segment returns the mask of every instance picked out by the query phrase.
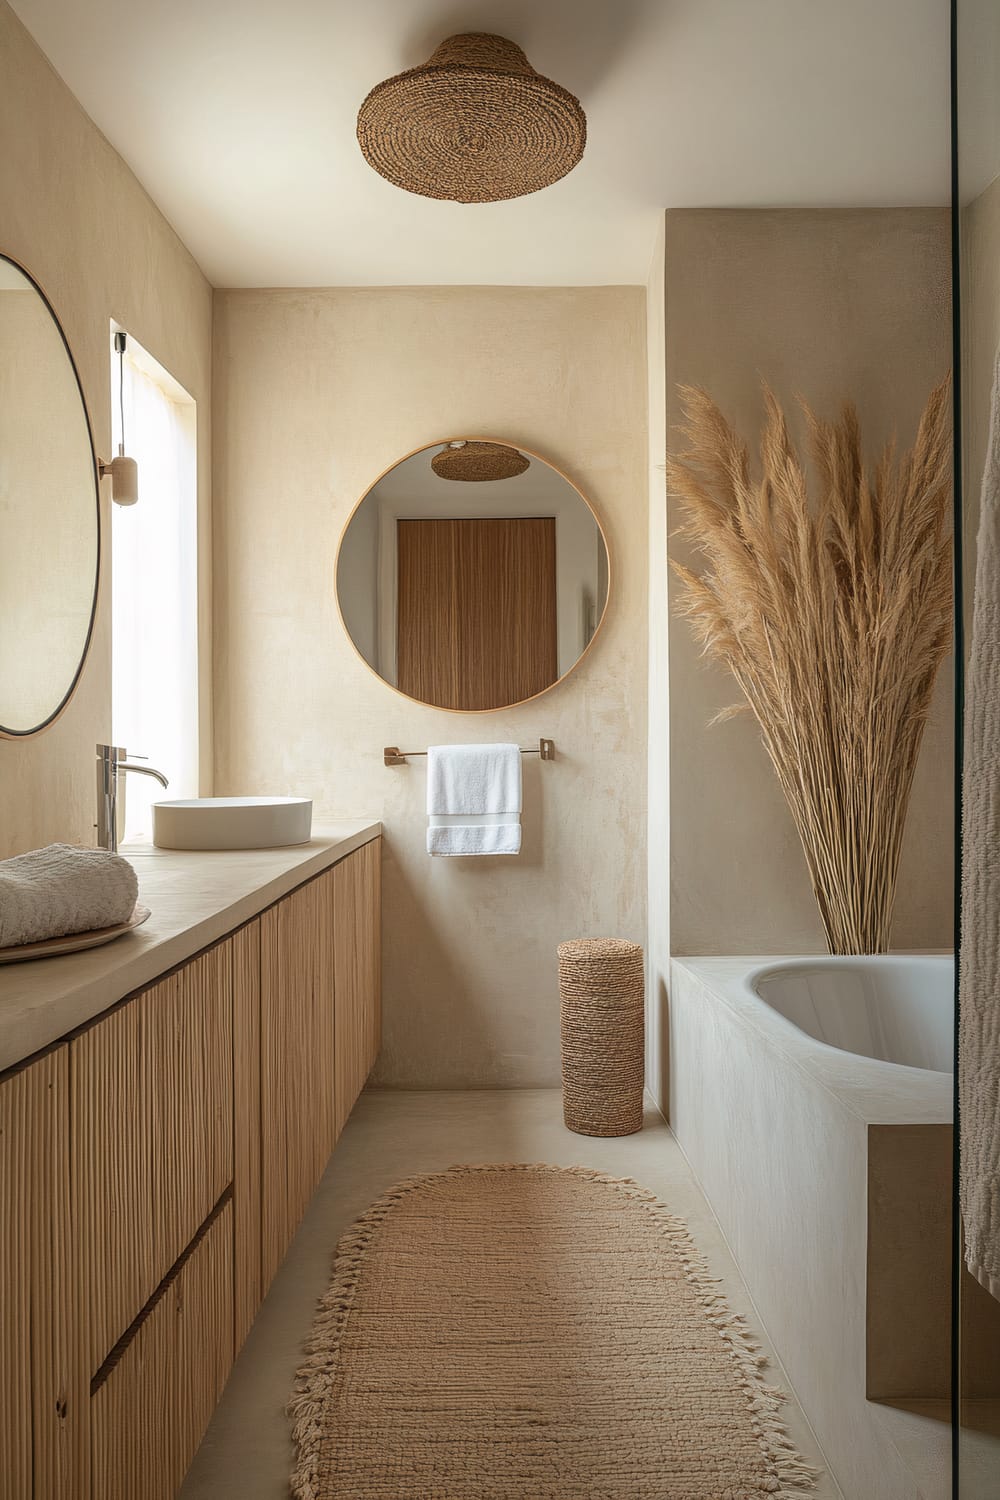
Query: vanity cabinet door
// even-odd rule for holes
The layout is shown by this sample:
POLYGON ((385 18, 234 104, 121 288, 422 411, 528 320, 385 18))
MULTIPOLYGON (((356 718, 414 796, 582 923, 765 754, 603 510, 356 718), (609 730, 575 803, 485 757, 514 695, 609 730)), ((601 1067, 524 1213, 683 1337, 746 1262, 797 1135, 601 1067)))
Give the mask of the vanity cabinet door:
POLYGON ((91 1401, 92 1500, 174 1500, 223 1390, 233 1359, 233 1208, 228 1201, 193 1246, 102 1374, 91 1401))
POLYGON ((358 853, 362 856, 360 877, 362 895, 359 940, 363 953, 362 978, 364 1002, 364 1040, 365 1082, 375 1064, 381 1047, 382 1023, 381 981, 382 977, 381 949, 382 927, 381 865, 382 841, 378 839, 365 845, 358 853))
POLYGON ((87 1323, 86 1345, 89 1376, 93 1377, 200 1227, 233 1179, 232 954, 228 941, 204 953, 120 1007, 71 1042, 73 1211, 82 1239, 81 1312, 87 1323))
POLYGON ((336 1018, 335 1028, 337 1127, 338 1137, 375 1063, 380 1041, 380 839, 364 845, 333 868, 333 906, 336 1018))
POLYGON ((162 1277, 174 1264, 233 1180, 232 940, 226 941, 190 961, 142 998, 144 1063, 151 1108, 151 1182, 155 1271, 162 1277))
POLYGON ((88 1373, 91 1377, 156 1285, 150 1230, 150 1134, 148 1101, 143 1092, 139 1009, 134 1003, 124 1005, 69 1044, 73 1095, 72 1170, 75 1221, 81 1234, 79 1307, 88 1373))
POLYGON ((0 1495, 5 1500, 18 1500, 32 1493, 31 1370, 29 1335, 31 1320, 31 1261, 30 1210, 33 1170, 30 1151, 32 1090, 27 1071, 9 1077, 0 1087, 0 1306, 0 1370, 2 1374, 2 1409, 0 1413, 0 1449, 5 1457, 0 1472, 0 1495))
POLYGON ((233 1178, 234 1249, 234 1354, 239 1352, 261 1303, 261 1074, 260 1029, 260 919, 254 919, 231 938, 233 977, 234 1173, 233 1178))
POLYGON ((329 1159, 336 1138, 332 889, 333 871, 328 871, 284 898, 261 916, 261 1146, 262 1292, 266 1292, 329 1159))
POLYGON ((0 1081, 0 1497, 4 1500, 80 1495, 72 1477, 83 1437, 86 1395, 83 1367, 73 1343, 70 1311, 69 1108, 68 1051, 63 1046, 0 1081))

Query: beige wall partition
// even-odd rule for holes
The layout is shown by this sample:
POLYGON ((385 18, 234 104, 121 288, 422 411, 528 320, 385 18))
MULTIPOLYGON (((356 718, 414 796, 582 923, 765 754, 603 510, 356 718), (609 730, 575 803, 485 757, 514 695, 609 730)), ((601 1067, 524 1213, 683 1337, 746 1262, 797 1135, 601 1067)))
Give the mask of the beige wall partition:
MULTIPOLYGON (((139 339, 194 397, 198 405, 203 611, 201 631, 202 742, 210 757, 209 566, 211 289, 194 261, 135 178, 54 71, 4 0, 0 2, 0 250, 24 264, 45 290, 61 322, 79 370, 100 458, 111 457, 110 325, 113 318, 139 339)), ((103 540, 102 578, 93 644, 76 693, 61 717, 38 737, 0 743, 0 858, 58 839, 93 844, 95 808, 94 745, 111 737, 110 605, 108 525, 110 483, 102 485, 103 540)), ((155 756, 155 746, 130 747, 155 756)))
MULTIPOLYGON (((665 262, 668 447, 677 446, 681 383, 703 385, 753 445, 763 418, 758 377, 766 376, 789 411, 800 393, 824 416, 835 416, 843 397, 856 400, 868 444, 877 451, 894 432, 909 447, 925 400, 951 363, 949 217, 947 210, 670 211, 666 216, 665 262)), ((821 952, 825 945, 797 836, 754 722, 746 714, 709 728, 711 716, 740 697, 728 674, 703 662, 683 621, 670 623, 670 749, 671 945, 676 954, 821 952)), ((944 668, 916 775, 901 863, 893 941, 897 948, 938 949, 952 943, 952 773, 951 672, 944 668)))
POLYGON ((217 791, 302 792, 314 798, 317 821, 362 809, 385 824, 384 1034, 379 1079, 414 1086, 552 1085, 559 1079, 556 943, 576 936, 613 935, 643 941, 645 901, 647 460, 644 313, 642 288, 436 288, 218 292, 216 298, 215 399, 217 791), (409 701, 381 682, 357 656, 338 617, 333 584, 338 542, 356 501, 383 470, 420 445, 457 432, 483 433, 534 450, 558 465, 588 495, 609 537, 613 580, 608 620, 592 651, 566 681, 527 705, 483 716, 446 713, 409 701), (431 860, 425 852, 425 761, 387 770, 381 756, 386 742, 421 751, 431 742, 499 740, 536 743, 542 735, 556 740, 557 760, 525 759, 524 838, 521 856, 431 860))

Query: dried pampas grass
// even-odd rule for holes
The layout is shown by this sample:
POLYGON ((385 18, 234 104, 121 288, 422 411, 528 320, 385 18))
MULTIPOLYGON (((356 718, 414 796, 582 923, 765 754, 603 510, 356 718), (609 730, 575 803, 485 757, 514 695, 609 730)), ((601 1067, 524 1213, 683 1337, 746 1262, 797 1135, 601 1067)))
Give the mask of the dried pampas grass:
POLYGON ((949 381, 945 380, 931 393, 912 450, 899 458, 891 444, 871 471, 864 464, 858 414, 848 402, 836 423, 824 423, 802 402, 817 493, 810 502, 806 470, 790 438, 785 417, 771 390, 764 388, 766 419, 760 442, 761 478, 752 477, 749 451, 704 390, 684 386, 686 451, 667 463, 668 478, 683 510, 682 534, 703 559, 699 570, 670 562, 682 585, 678 604, 707 656, 729 667, 757 721, 799 833, 831 953, 879 953, 888 949, 902 838, 913 777, 937 671, 950 646, 952 623, 949 381))

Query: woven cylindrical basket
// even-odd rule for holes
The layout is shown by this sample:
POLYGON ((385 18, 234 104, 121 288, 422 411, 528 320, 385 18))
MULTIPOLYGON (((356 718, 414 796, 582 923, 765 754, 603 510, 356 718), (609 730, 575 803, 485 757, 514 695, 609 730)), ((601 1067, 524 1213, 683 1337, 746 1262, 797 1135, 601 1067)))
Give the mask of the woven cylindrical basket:
POLYGON ((543 189, 566 175, 581 159, 586 141, 586 119, 580 103, 569 91, 533 70, 522 50, 506 38, 485 32, 454 35, 440 44, 427 63, 386 80, 372 90, 359 108, 357 139, 367 161, 383 178, 410 192, 432 198, 469 203, 499 202, 543 189))
POLYGON ((565 1125, 575 1133, 603 1137, 627 1135, 642 1129, 644 1072, 644 960, 641 946, 617 939, 585 939, 561 943, 558 947, 560 995, 563 1102, 565 1125))
POLYGON ((497 443, 468 441, 454 448, 450 445, 432 457, 431 466, 434 473, 443 479, 472 482, 478 482, 508 479, 524 473, 529 468, 529 460, 516 449, 497 443))

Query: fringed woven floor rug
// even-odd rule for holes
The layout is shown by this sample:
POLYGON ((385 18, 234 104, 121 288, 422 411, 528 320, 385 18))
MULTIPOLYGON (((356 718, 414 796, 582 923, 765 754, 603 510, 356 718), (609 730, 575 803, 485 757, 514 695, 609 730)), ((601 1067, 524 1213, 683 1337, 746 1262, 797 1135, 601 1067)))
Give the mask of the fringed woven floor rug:
POLYGON ((636 1184, 583 1169, 536 1165, 461 1167, 404 1182, 379 1200, 342 1239, 290 1409, 298 1452, 292 1487, 297 1500, 743 1500, 798 1496, 814 1487, 815 1475, 790 1444, 779 1417, 781 1394, 763 1383, 760 1357, 741 1319, 732 1315, 678 1218, 636 1184))

